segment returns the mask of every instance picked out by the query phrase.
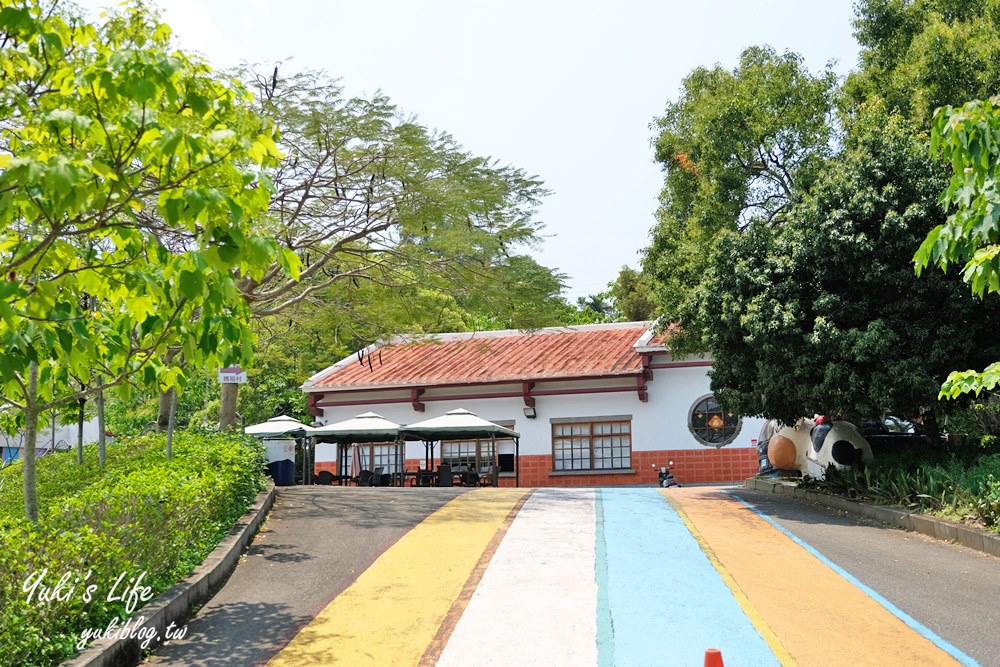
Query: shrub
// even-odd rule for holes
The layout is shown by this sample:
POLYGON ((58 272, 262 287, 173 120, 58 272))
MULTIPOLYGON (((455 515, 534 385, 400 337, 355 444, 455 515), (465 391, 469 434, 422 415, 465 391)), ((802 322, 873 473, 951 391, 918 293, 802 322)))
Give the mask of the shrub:
POLYGON ((995 529, 1000 528, 1000 454, 983 454, 981 449, 971 448, 949 451, 937 449, 916 448, 877 458, 875 464, 861 472, 829 470, 824 480, 805 479, 802 483, 830 493, 882 504, 897 505, 919 511, 934 512, 952 517, 977 519, 986 526, 995 529))
MULTIPOLYGON (((44 504, 40 521, 36 526, 23 519, 20 484, 5 484, 0 492, 0 594, 0 647, 0 665, 53 665, 76 653, 76 644, 84 630, 104 628, 113 619, 131 616, 124 601, 107 599, 115 580, 124 573, 124 583, 142 574, 141 584, 159 593, 190 572, 208 554, 263 487, 264 451, 257 440, 236 434, 190 431, 177 433, 173 444, 174 458, 167 462, 163 437, 154 435, 120 441, 109 447, 107 465, 102 470, 91 460, 77 467, 74 454, 52 455, 39 459, 39 491, 44 504), (51 587, 66 572, 74 589, 60 600, 27 600, 31 582, 47 569, 43 582, 51 587), (96 587, 89 600, 85 594, 88 584, 96 587)), ((3 470, 4 478, 19 474, 18 470, 3 470)))
MULTIPOLYGON (((114 475, 134 467, 147 465, 149 457, 158 457, 156 452, 146 452, 149 448, 162 450, 164 446, 162 439, 136 438, 110 443, 106 449, 107 460, 104 468, 99 467, 96 444, 84 446, 84 461, 82 465, 76 463, 76 451, 54 451, 39 459, 36 471, 36 481, 40 503, 51 504, 66 496, 71 496, 103 476, 114 475)), ((0 516, 24 516, 22 473, 22 462, 18 460, 0 471, 0 516)))
POLYGON ((976 514, 985 525, 991 527, 996 525, 1000 520, 1000 479, 990 474, 985 481, 979 494, 976 495, 974 505, 976 514))

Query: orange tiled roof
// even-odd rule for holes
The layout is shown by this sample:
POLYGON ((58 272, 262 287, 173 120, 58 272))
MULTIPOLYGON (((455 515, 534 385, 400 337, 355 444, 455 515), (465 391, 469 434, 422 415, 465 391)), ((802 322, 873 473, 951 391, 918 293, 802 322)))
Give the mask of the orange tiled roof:
POLYGON ((367 357, 362 364, 356 355, 343 360, 310 378, 302 387, 306 391, 450 384, 471 384, 573 377, 631 375, 642 371, 641 356, 634 347, 647 330, 646 322, 621 324, 550 328, 526 333, 514 331, 447 334, 414 340, 397 339, 371 352, 371 367, 367 357))

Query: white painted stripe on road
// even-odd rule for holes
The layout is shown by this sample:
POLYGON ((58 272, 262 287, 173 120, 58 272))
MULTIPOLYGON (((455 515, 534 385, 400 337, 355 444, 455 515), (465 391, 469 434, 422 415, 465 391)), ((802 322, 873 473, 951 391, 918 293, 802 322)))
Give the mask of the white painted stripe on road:
POLYGON ((449 640, 437 665, 443 666, 496 665, 597 665, 596 631, 595 532, 595 498, 593 489, 542 488, 535 491, 519 512, 506 534, 449 640))

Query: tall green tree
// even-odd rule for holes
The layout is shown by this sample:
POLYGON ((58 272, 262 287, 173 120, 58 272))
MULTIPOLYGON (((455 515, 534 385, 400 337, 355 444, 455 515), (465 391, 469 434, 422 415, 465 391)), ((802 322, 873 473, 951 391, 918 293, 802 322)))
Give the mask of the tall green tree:
POLYGON ((666 172, 650 246, 646 249, 642 271, 655 281, 666 321, 686 322, 683 337, 674 341, 675 346, 693 349, 701 345, 690 317, 692 288, 700 283, 716 241, 725 232, 742 229, 756 219, 768 224, 780 224, 782 213, 808 190, 832 149, 833 133, 832 114, 836 77, 829 68, 818 74, 810 73, 797 54, 779 54, 767 47, 751 47, 742 52, 739 63, 732 71, 719 67, 696 69, 684 80, 679 98, 669 103, 663 116, 657 119, 656 157, 666 172))
POLYGON ((29 519, 39 516, 33 465, 39 416, 46 411, 123 382, 168 387, 182 381, 182 370, 161 363, 167 349, 178 348, 190 362, 210 365, 245 360, 250 350, 249 313, 239 287, 240 278, 259 279, 276 256, 285 271, 295 272, 295 257, 277 254, 277 245, 257 234, 253 216, 267 206, 269 190, 257 169, 277 157, 274 128, 249 106, 250 97, 237 81, 220 78, 205 63, 171 48, 169 29, 140 2, 126 5, 96 26, 63 12, 61 4, 11 0, 0 9, 0 224, 0 400, 19 411, 25 431, 24 464, 25 508, 29 519))
MULTIPOLYGON (((260 111, 275 120, 282 132, 280 144, 284 157, 269 174, 275 186, 267 222, 260 226, 302 262, 301 273, 291 279, 277 262, 260 277, 247 275, 240 283, 241 292, 256 318, 278 316, 298 308, 323 307, 322 296, 335 285, 360 286, 367 283, 398 290, 423 289, 447 294, 479 311, 490 310, 520 326, 535 326, 557 307, 561 277, 516 252, 538 241, 539 224, 534 218, 535 207, 546 193, 540 181, 518 169, 467 153, 450 135, 428 131, 413 119, 405 117, 381 94, 370 99, 345 97, 336 82, 316 71, 285 75, 277 69, 265 75, 248 70, 243 76, 255 84, 260 111)), ((234 423, 237 385, 226 385, 222 425, 234 423)), ((353 303, 348 312, 371 323, 361 303, 353 303)))
MULTIPOLYGON (((914 415, 934 405, 934 390, 957 360, 974 366, 996 358, 995 305, 976 309, 955 273, 937 273, 925 285, 911 279, 903 261, 931 229, 937 226, 916 258, 926 264, 966 263, 966 275, 974 285, 990 285, 993 212, 974 203, 991 190, 989 115, 970 114, 968 127, 950 136, 939 119, 939 143, 956 142, 949 156, 957 172, 945 203, 956 203, 956 215, 947 224, 934 196, 943 185, 939 166, 926 157, 929 122, 935 106, 993 94, 1000 85, 1000 4, 993 0, 863 0, 856 5, 856 34, 862 47, 860 70, 851 74, 842 92, 831 73, 789 87, 790 76, 770 76, 773 87, 744 88, 729 95, 727 71, 698 69, 686 83, 682 100, 695 100, 694 106, 672 105, 662 122, 657 156, 670 158, 658 222, 642 269, 656 281, 667 321, 681 325, 671 347, 681 352, 708 351, 714 359, 713 386, 728 408, 790 420, 817 410, 867 414, 891 411, 914 415), (786 122, 777 133, 801 150, 803 161, 766 179, 765 197, 741 198, 750 179, 765 173, 762 166, 740 170, 749 163, 740 151, 786 122), (811 91, 814 102, 803 105, 803 114, 772 112, 777 103, 800 99, 794 88, 811 91), (691 127, 714 139, 706 153, 700 144, 679 142, 677 136, 700 136, 691 127), (843 128, 833 132, 830 113, 836 99, 843 128), (762 119, 739 111, 759 106, 762 119), (715 93, 690 96, 691 89, 715 93)), ((946 395, 977 388, 1000 372, 994 365, 984 373, 959 374, 944 387, 946 395)))
POLYGON ((651 279, 647 275, 627 266, 623 266, 614 282, 609 284, 609 293, 615 309, 622 319, 626 321, 641 321, 652 320, 657 317, 659 308, 656 298, 655 289, 651 279))
POLYGON ((868 416, 888 413, 933 417, 939 384, 956 361, 973 364, 1000 354, 1000 340, 996 336, 999 310, 980 307, 955 274, 936 272, 925 280, 914 280, 910 258, 912 249, 943 216, 936 200, 945 179, 902 117, 871 108, 853 121, 844 152, 819 178, 811 193, 790 209, 780 230, 756 222, 743 235, 728 234, 719 246, 698 299, 700 320, 713 358, 712 387, 720 401, 732 410, 790 421, 815 412, 868 416))
POLYGON ((936 108, 945 105, 958 105, 972 98, 984 99, 996 93, 1000 82, 1000 3, 995 0, 863 0, 855 4, 855 35, 861 47, 860 68, 849 76, 846 84, 847 100, 852 106, 880 99, 912 120, 915 127, 928 128, 936 108))

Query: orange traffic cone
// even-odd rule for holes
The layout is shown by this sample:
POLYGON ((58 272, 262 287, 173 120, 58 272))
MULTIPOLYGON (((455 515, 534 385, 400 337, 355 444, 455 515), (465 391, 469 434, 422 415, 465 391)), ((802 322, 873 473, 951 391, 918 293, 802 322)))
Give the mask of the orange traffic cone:
POLYGON ((705 654, 704 663, 704 667, 724 667, 721 651, 718 649, 707 649, 705 654))

